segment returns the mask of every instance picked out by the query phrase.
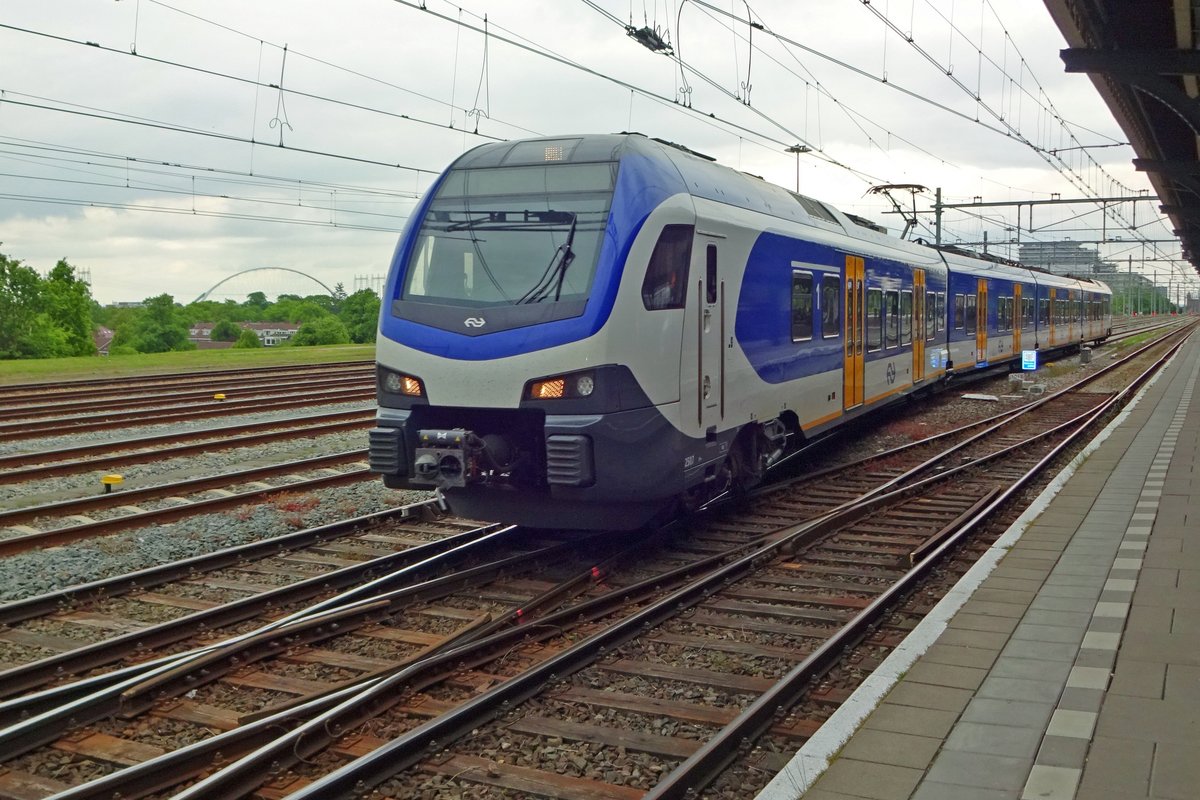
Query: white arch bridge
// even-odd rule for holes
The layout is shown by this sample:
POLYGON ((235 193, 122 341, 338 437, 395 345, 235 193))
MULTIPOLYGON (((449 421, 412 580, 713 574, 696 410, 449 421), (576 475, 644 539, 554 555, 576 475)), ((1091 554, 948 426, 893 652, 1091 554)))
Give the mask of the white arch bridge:
POLYGON ((281 271, 293 273, 309 280, 321 287, 326 293, 332 296, 334 292, 328 285, 311 275, 295 269, 286 267, 258 267, 239 271, 222 279, 200 295, 192 302, 201 302, 208 299, 219 287, 228 282, 250 273, 270 271, 270 272, 281 271))

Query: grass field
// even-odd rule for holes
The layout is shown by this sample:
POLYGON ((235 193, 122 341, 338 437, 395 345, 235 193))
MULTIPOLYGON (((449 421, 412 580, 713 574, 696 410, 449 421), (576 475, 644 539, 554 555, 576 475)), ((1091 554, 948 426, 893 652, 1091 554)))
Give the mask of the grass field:
POLYGON ((374 344, 315 347, 278 347, 255 349, 226 349, 100 357, 83 357, 50 359, 0 360, 0 385, 57 381, 87 380, 98 378, 228 369, 240 369, 281 365, 301 365, 374 359, 374 344))

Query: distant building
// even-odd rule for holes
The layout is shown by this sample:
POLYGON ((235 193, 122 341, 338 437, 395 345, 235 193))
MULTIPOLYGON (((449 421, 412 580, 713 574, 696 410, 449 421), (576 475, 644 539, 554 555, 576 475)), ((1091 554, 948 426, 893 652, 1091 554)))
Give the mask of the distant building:
MULTIPOLYGON (((240 322, 236 324, 243 329, 248 329, 255 332, 264 346, 272 346, 288 340, 299 330, 300 324, 288 322, 240 322)), ((216 323, 212 322, 195 322, 189 330, 189 340, 195 343, 198 349, 218 349, 232 347, 233 342, 215 342, 211 340, 211 335, 216 323)))
POLYGON ((1037 267, 1058 274, 1071 274, 1079 276, 1089 276, 1097 272, 1111 272, 1111 265, 1101 262, 1097 248, 1085 246, 1077 242, 1064 240, 1043 242, 1024 242, 1020 244, 1018 261, 1028 266, 1037 267))
POLYGON ((93 340, 97 350, 97 354, 103 356, 109 355, 109 349, 115 332, 106 327, 101 326, 93 331, 93 340))

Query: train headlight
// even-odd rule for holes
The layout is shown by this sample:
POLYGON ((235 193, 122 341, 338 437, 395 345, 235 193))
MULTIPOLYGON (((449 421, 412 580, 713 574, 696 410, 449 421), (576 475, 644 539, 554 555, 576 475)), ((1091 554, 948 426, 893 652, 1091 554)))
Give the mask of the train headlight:
POLYGON ((536 400, 542 400, 589 397, 595 390, 595 377, 593 372, 588 371, 557 376, 531 381, 527 386, 525 395, 527 399, 536 400))
POLYGON ((413 397, 424 397, 423 383, 418 378, 400 373, 386 372, 384 379, 384 387, 387 392, 413 397))
POLYGON ((558 399, 565 396, 566 383, 563 378, 553 378, 548 380, 536 381, 531 385, 529 395, 531 399, 558 399))

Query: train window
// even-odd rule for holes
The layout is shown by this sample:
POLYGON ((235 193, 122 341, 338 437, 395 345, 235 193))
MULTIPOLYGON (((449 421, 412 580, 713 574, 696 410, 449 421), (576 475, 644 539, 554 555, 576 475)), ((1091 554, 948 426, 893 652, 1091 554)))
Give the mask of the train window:
POLYGON ((694 226, 688 225, 665 225, 651 256, 642 288, 642 298, 646 310, 682 309, 685 305, 694 226))
POLYGON ((906 290, 901 292, 900 297, 900 345, 907 345, 911 343, 912 339, 913 315, 913 292, 906 290))
POLYGON ((1009 297, 1002 298, 1003 310, 1003 330, 1010 331, 1013 329, 1013 298, 1009 297))
POLYGON ((422 220, 404 270, 404 283, 396 299, 443 306, 472 308, 545 303, 542 310, 556 301, 584 302, 588 297, 607 223, 617 168, 616 163, 576 164, 556 163, 480 169, 452 169, 440 185, 422 220))
POLYGON ((885 319, 885 348, 893 348, 899 345, 899 291, 892 290, 885 293, 886 310, 885 319))
POLYGON ((823 275, 820 279, 820 294, 819 299, 822 324, 822 333, 825 338, 830 338, 839 336, 841 332, 840 306, 841 302, 841 281, 839 276, 833 275, 823 275))
POLYGON ((966 295, 964 319, 965 319, 965 332, 972 333, 976 331, 977 308, 976 295, 966 295))
POLYGON ((927 339, 934 340, 937 329, 937 295, 933 292, 926 292, 926 299, 925 313, 926 325, 926 333, 927 339))
POLYGON ((879 289, 868 289, 866 301, 866 316, 867 350, 870 352, 882 349, 882 326, 883 304, 883 292, 879 289))
POLYGON ((810 272, 794 270, 792 274, 791 319, 791 337, 793 342, 811 340, 813 333, 813 278, 810 272))
POLYGON ((1034 320, 1034 299, 1030 297, 1023 297, 1022 302, 1023 309, 1022 324, 1023 328, 1032 327, 1034 320))
POLYGON ((1039 299, 1038 323, 1043 327, 1049 326, 1049 302, 1047 298, 1039 299))
POLYGON ((717 248, 715 244, 708 244, 706 250, 706 302, 709 304, 716 304, 718 297, 717 248))
POLYGON ((936 328, 939 333, 946 329, 946 292, 938 292, 937 297, 936 328))
POLYGON ((955 330, 963 330, 966 316, 965 307, 965 296, 962 294, 955 294, 955 311, 954 326, 955 330))

